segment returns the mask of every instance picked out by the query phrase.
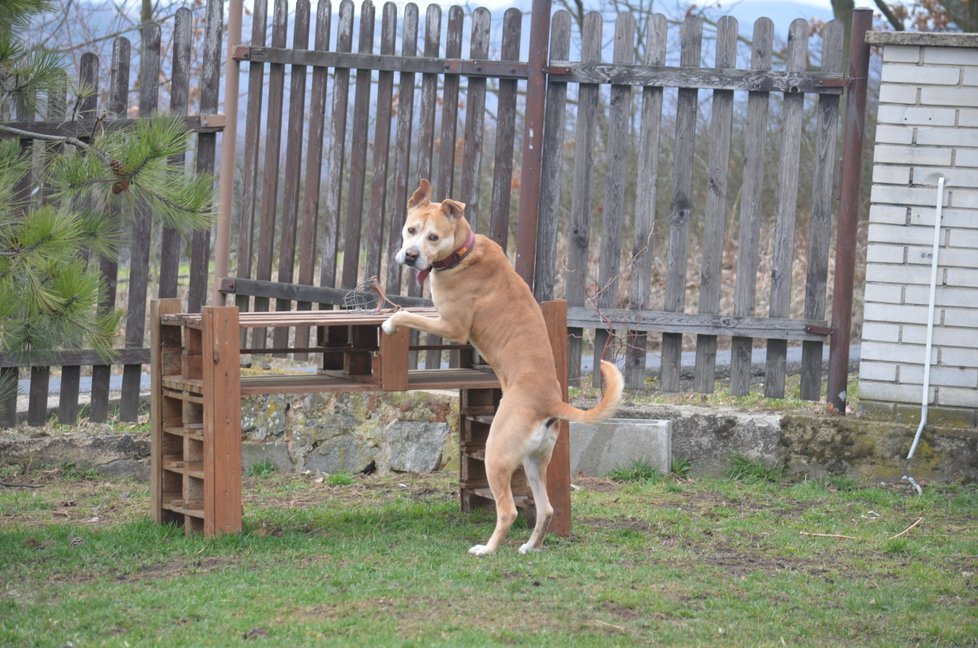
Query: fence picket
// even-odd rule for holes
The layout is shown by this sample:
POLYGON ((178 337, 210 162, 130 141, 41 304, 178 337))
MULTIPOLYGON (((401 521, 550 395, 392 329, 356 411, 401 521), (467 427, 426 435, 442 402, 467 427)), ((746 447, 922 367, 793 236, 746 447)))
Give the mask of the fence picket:
MULTIPOLYGON (((191 51, 193 19, 191 11, 185 7, 176 10, 174 22, 173 44, 170 91, 170 115, 187 117, 189 104, 191 51)), ((161 234, 157 295, 159 298, 177 297, 182 236, 179 231, 165 226, 161 234)), ((185 154, 180 154, 170 159, 170 163, 180 167, 184 166, 185 154)))
MULTIPOLYGON (((324 67, 314 67, 312 74, 309 108, 309 140, 306 158, 301 211, 302 216, 298 278, 300 284, 313 285, 316 258, 319 203, 322 179, 323 141, 325 130, 328 69, 324 67)), ((317 5, 314 47, 316 51, 327 51, 330 45, 331 3, 327 0, 320 0, 317 5)), ((295 347, 308 347, 310 335, 309 328, 300 326, 295 329, 295 347)), ((300 301, 296 305, 297 310, 311 310, 312 303, 300 301)), ((296 359, 304 359, 306 354, 297 354, 296 359)))
MULTIPOLYGON (((778 167, 779 173, 770 302, 770 317, 788 317, 790 310, 792 268, 794 260, 794 236, 797 213, 797 202, 804 95, 797 92, 784 95, 781 148, 778 167)), ((767 346, 765 381, 765 396, 771 398, 783 398, 786 367, 787 341, 783 339, 768 339, 767 346)), ((808 59, 808 23, 803 19, 797 19, 790 24, 787 51, 787 68, 789 72, 805 71, 808 59)))
MULTIPOLYGON (((511 199, 513 188, 513 177, 517 108, 517 89, 518 83, 516 79, 500 79, 498 88, 497 101, 496 134, 494 146, 493 165, 493 180, 490 207, 490 219, 488 235, 505 249, 507 249, 510 217, 511 199)), ((503 32, 500 59, 504 61, 519 61, 522 18, 522 11, 512 7, 505 12, 503 20, 503 32)))
MULTIPOLYGON (((619 279, 622 271, 621 262, 622 229, 625 221, 625 179, 627 174, 628 146, 631 135, 629 125, 631 113, 631 87, 626 85, 611 85, 607 137, 607 166, 605 180, 598 283, 598 290, 595 300, 599 311, 617 306, 619 279)), ((618 15, 615 27, 613 60, 616 65, 631 65, 634 59, 633 47, 635 24, 631 14, 623 13, 618 15)), ((607 329, 595 329, 593 367, 600 367, 600 360, 612 358, 606 347, 611 335, 607 329)), ((593 384, 600 387, 601 377, 600 371, 593 371, 593 384)))
MULTIPOLYGON (((575 155, 571 201, 566 297, 569 307, 585 305, 588 268, 588 258, 592 179, 597 123, 599 88, 598 84, 579 84, 577 122, 574 144, 575 155)), ((581 40, 581 60, 583 64, 599 62, 602 43, 602 16, 597 12, 589 12, 584 18, 581 40)), ((583 329, 571 327, 568 331, 568 379, 570 384, 576 384, 581 375, 581 359, 583 340, 583 329)))
MULTIPOLYGON (((289 105, 283 188, 284 198, 279 218, 279 256, 277 281, 284 283, 292 283, 295 270, 296 241, 298 224, 300 181, 303 161, 303 155, 307 70, 305 65, 292 65, 289 72, 289 105)), ((308 49, 311 7, 309 0, 297 0, 294 6, 293 33, 293 48, 298 49, 308 49)), ((290 332, 289 328, 277 327, 273 334, 273 343, 276 348, 286 347, 290 332)), ((291 300, 277 299, 275 306, 276 311, 292 310, 291 300)))
MULTIPOLYGON (((261 118, 264 93, 264 64, 257 61, 248 61, 248 93, 244 134, 244 144, 241 185, 241 199, 239 205, 239 237, 236 272, 237 278, 251 278, 254 250, 255 211, 257 206, 256 189, 259 160, 261 118)), ((251 46, 264 46, 266 42, 268 0, 254 0, 253 6, 251 46)), ((236 294, 235 303, 242 312, 251 310, 251 301, 248 295, 236 294)), ((246 344, 247 332, 242 332, 241 344, 246 344)), ((252 334, 253 340, 264 336, 252 334)), ((267 231, 263 225, 262 234, 267 231)))
MULTIPOLYGON (((814 178, 812 189, 812 210, 809 223, 808 265, 806 279, 804 317, 816 320, 824 320, 826 313, 826 298, 828 274, 828 257, 831 240, 831 225, 835 191, 836 147, 838 140, 838 126, 840 97, 832 95, 822 95, 818 98, 816 125, 816 158, 814 178)), ((807 400, 819 400, 821 391, 823 343, 819 341, 804 341, 802 345, 802 352, 800 397, 807 400)), ((824 72, 842 72, 844 27, 840 21, 831 21, 826 25, 822 35, 822 66, 824 72)))
MULTIPOLYGON (((389 161, 393 106, 393 94, 394 72, 380 70, 377 85, 377 113, 374 138, 371 179, 370 206, 368 210, 368 221, 366 247, 365 278, 380 277, 382 260, 381 256, 384 246, 389 161)), ((382 55, 393 55, 395 51, 397 24, 397 10, 394 2, 388 2, 383 6, 380 50, 382 55)))
MULTIPOLYGON (((485 77, 469 77, 466 96, 466 111, 461 178, 461 192, 462 200, 466 205, 466 217, 477 231, 489 230, 481 224, 481 202, 480 181, 485 125, 486 95, 487 82, 485 77)), ((472 19, 470 50, 470 59, 488 59, 491 16, 486 8, 478 8, 473 12, 472 19)))
MULTIPOLYGON (((748 94, 748 113, 745 137, 744 170, 742 187, 734 302, 734 316, 753 316, 755 307, 756 285, 756 271, 759 255, 759 235, 762 216, 762 203, 765 162, 765 144, 769 107, 769 92, 753 91, 748 94)), ((731 342, 730 390, 732 395, 743 395, 749 393, 751 376, 752 338, 733 335, 731 342)), ((760 18, 755 22, 753 31, 751 69, 757 71, 770 70, 773 44, 773 24, 770 19, 760 18)))
MULTIPOLYGON (((387 272, 385 288, 388 293, 394 295, 401 295, 401 266, 391 261, 399 246, 401 228, 408 199, 408 180, 410 173, 411 146, 413 139, 413 112, 415 81, 416 75, 412 72, 403 72, 399 72, 399 85, 396 116, 397 122, 393 170, 393 185, 388 204, 389 232, 387 251, 387 272)), ((419 17, 417 5, 410 3, 405 9, 403 25, 401 57, 414 57, 417 52, 417 44, 419 17)))
MULTIPOLYGON (((672 312, 683 312, 685 301, 686 279, 686 264, 690 223, 693 213, 692 187, 698 100, 698 88, 680 88, 677 102, 676 135, 673 162, 673 182, 671 206, 668 218, 670 226, 668 239, 666 280, 664 310, 672 312)), ((677 333, 663 333, 662 338, 660 387, 665 392, 677 392, 680 386, 682 335, 677 333)), ((690 15, 684 21, 681 28, 681 66, 686 67, 699 67, 701 57, 702 17, 690 15)))
MULTIPOLYGON (((714 90, 712 99, 711 112, 709 174, 703 235, 699 303, 699 314, 718 314, 720 307, 724 232, 726 224, 727 198, 727 185, 733 111, 733 92, 728 90, 714 90)), ((696 358, 694 372, 694 390, 703 393, 712 393, 714 389, 716 362, 717 336, 699 335, 696 340, 696 358)), ((732 68, 736 66, 736 53, 738 25, 734 18, 725 16, 718 22, 715 65, 717 69, 732 68)))
MULTIPOLYGON (((460 75, 446 74, 443 83, 443 90, 438 171, 436 187, 438 192, 445 196, 455 196, 454 185, 456 170, 456 152, 460 89, 460 75)), ((449 8, 447 24, 445 58, 461 58, 462 50, 464 19, 464 12, 461 7, 456 5, 449 8)))
MULTIPOLYGON (((325 230, 320 281, 321 286, 335 287, 336 279, 343 175, 345 160, 346 125, 349 94, 349 84, 350 72, 349 68, 336 68, 334 72, 332 114, 329 138, 329 155, 324 215, 325 219, 325 230)), ((350 0, 343 0, 340 5, 336 52, 352 52, 354 6, 350 0)))
MULTIPOLYGON (((221 56, 223 40, 223 9, 224 3, 220 0, 208 0, 206 7, 206 15, 199 111, 199 115, 214 115, 218 113, 221 84, 221 56)), ((199 312, 206 300, 210 275, 209 270, 210 248, 210 229, 194 231, 191 244, 190 273, 187 301, 188 312, 199 312)), ((212 175, 215 169, 217 138, 216 132, 198 132, 196 146, 196 173, 212 175)))
MULTIPOLYGON (((560 191, 563 174, 563 151, 565 136, 567 83, 554 80, 548 84, 545 106, 544 135, 541 168, 542 177, 539 210, 534 293, 539 302, 553 300, 557 265, 557 243, 560 208, 560 191)), ((559 11, 554 14, 551 24, 550 61, 566 59, 569 55, 571 23, 570 13, 559 11)))
MULTIPOLYGON (((260 207, 260 220, 257 250, 256 279, 270 281, 273 262, 279 176, 280 149, 281 143, 285 69, 283 64, 269 64, 267 89, 268 105, 266 116, 266 134, 264 140, 264 153, 260 207)), ((272 19, 271 43, 273 47, 285 47, 287 35, 288 9, 287 0, 275 0, 272 19)), ((252 332, 252 346, 256 349, 265 349, 267 344, 267 329, 256 327, 252 332)), ((269 310, 269 298, 256 297, 254 301, 254 311, 265 312, 269 310)))
MULTIPOLYGON (((125 344, 127 348, 140 348, 144 346, 149 275, 150 248, 153 223, 153 213, 148 207, 137 204, 134 208, 130 243, 129 282, 125 344)), ((155 116, 158 108, 159 92, 161 32, 158 23, 147 23, 142 26, 139 77, 139 116, 144 119, 155 116)), ((137 363, 123 366, 122 391, 119 410, 120 421, 135 422, 138 418, 142 376, 142 366, 137 363)))
MULTIPOLYGON (((663 89, 659 87, 647 87, 642 89, 641 131, 639 136, 635 208, 635 238, 632 259, 632 277, 628 306, 630 310, 645 310, 649 308, 652 278, 653 250, 653 239, 659 166, 659 152, 661 132, 663 89)), ((644 386, 646 374, 647 333, 638 331, 628 331, 624 375, 627 387, 637 389, 644 386)), ((646 31, 647 35, 646 65, 651 68, 665 64, 668 24, 665 15, 655 14, 649 20, 646 31)))
MULTIPOLYGON (((344 232, 344 256, 341 286, 352 290, 357 286, 360 263, 361 239, 368 136, 372 71, 368 69, 359 69, 356 73, 349 174, 348 183, 347 214, 344 232)), ((361 7, 358 51, 362 54, 372 53, 374 32, 375 12, 373 3, 369 0, 364 0, 361 7)))

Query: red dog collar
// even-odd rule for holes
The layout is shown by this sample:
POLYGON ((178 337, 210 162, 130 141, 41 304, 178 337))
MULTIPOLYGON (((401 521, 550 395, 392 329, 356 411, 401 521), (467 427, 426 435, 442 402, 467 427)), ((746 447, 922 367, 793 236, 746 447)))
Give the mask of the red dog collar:
POLYGON ((432 264, 432 266, 417 273, 417 279, 420 288, 424 286, 423 285, 432 268, 439 270, 450 269, 455 267, 474 249, 475 243, 475 235, 473 231, 470 235, 465 244, 455 250, 452 254, 445 258, 432 264))

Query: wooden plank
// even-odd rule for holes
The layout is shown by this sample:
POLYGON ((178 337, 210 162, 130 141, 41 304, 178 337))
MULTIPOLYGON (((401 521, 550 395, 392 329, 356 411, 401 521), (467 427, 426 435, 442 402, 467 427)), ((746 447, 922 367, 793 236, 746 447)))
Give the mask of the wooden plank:
POLYGON ((588 328, 597 327, 652 332, 769 338, 816 341, 824 339, 830 331, 826 321, 817 321, 704 314, 678 313, 667 311, 635 311, 624 309, 611 309, 601 312, 585 307, 569 307, 569 326, 588 328))
MULTIPOLYGON (((647 310, 651 305, 651 295, 653 252, 653 238, 656 208, 656 196, 659 173, 659 152, 661 133, 663 89, 654 87, 647 87, 642 89, 641 127, 637 149, 637 170, 634 221, 635 236, 632 257, 632 277, 629 294, 628 309, 633 310, 647 310)), ((644 387, 646 374, 647 337, 643 331, 628 331, 624 373, 626 387, 636 389, 644 387)), ((647 46, 645 64, 651 67, 660 66, 665 63, 668 25, 665 15, 655 14, 650 18, 646 27, 647 46)))
MULTIPOLYGON (((364 213, 364 190, 366 177, 367 148, 369 123, 368 119, 371 111, 371 71, 366 69, 358 69, 356 73, 349 176, 348 181, 349 195, 347 201, 347 210, 344 235, 344 254, 341 286, 349 290, 353 289, 359 284, 358 273, 360 266, 361 236, 364 213)), ((371 52, 373 48, 375 13, 373 2, 366 1, 361 6, 358 48, 361 53, 371 52)))
POLYGON ((204 534, 209 537, 217 534, 241 532, 242 511, 241 486, 241 458, 240 359, 238 351, 238 310, 234 307, 204 307, 203 312, 203 326, 202 339, 204 407, 204 534))
MULTIPOLYGON (((334 73, 332 115, 329 138, 329 157, 324 212, 325 224, 320 285, 334 287, 336 282, 343 175, 345 160, 346 138, 346 126, 348 103, 350 70, 346 68, 337 68, 334 73)), ((339 20, 337 30, 337 50, 349 52, 352 48, 354 9, 353 3, 349 0, 343 0, 340 5, 339 20)))
MULTIPOLYGON (((248 295, 313 302, 322 304, 343 305, 347 292, 343 289, 266 281, 238 279, 234 281, 234 287, 225 291, 248 295)), ((401 306, 431 305, 430 300, 414 297, 388 294, 389 300, 401 306)))
POLYGON ((842 74, 830 74, 793 71, 780 72, 730 69, 714 70, 664 66, 653 71, 644 66, 588 64, 577 64, 557 61, 544 69, 549 75, 565 79, 570 82, 627 85, 646 87, 660 87, 691 88, 738 91, 782 92, 794 95, 809 93, 841 95, 846 86, 846 80, 842 74))
MULTIPOLYGON (((255 243, 254 239, 255 213, 257 205, 256 190, 259 160, 261 118, 264 95, 264 65, 260 62, 248 62, 248 88, 241 181, 241 196, 239 206, 239 236, 236 265, 236 276, 240 278, 251 278, 255 243)), ((266 39, 268 0, 254 0, 253 7, 251 43, 264 46, 266 39)), ((235 302, 241 312, 250 310, 250 300, 247 295, 237 295, 235 302)), ((313 93, 313 106, 319 105, 315 102, 317 89, 314 72, 313 93)), ((306 169, 319 161, 310 155, 310 163, 306 169)), ((315 146, 317 141, 313 137, 310 147, 315 146)), ((317 114, 313 111, 313 121, 317 114)), ((325 71, 316 70, 324 75, 325 71)), ((318 191, 318 181, 315 186, 318 191)))
MULTIPOLYGON (((372 159, 370 203, 367 213, 367 222, 365 278, 375 277, 380 279, 382 261, 381 257, 384 246, 388 181, 388 167, 390 160, 390 151, 393 111, 394 74, 390 70, 378 73, 375 126, 372 159)), ((381 53, 385 55, 393 55, 395 50, 397 25, 397 11, 394 3, 385 3, 383 7, 380 45, 381 53)))
MULTIPOLYGON (((547 94, 545 104, 544 135, 541 165, 541 191, 538 221, 534 294, 539 302, 553 299, 557 268, 557 248, 561 186, 563 174, 563 150, 565 141, 567 84, 551 79, 547 85, 547 94)), ((557 11, 552 18, 550 47, 551 57, 567 57, 570 46, 571 18, 567 11, 557 11)))
MULTIPOLYGON (((284 203, 278 217, 279 241, 278 281, 292 282, 295 270, 296 241, 298 224, 299 198, 305 126, 305 103, 307 72, 306 65, 293 65, 289 72, 289 105, 286 148, 285 153, 285 172, 283 180, 284 203)), ((297 49, 307 49, 309 40, 311 6, 309 0, 297 0, 294 6, 293 27, 293 47, 297 49)), ((275 346, 286 346, 289 335, 289 329, 277 329, 273 335, 275 346)), ((275 307, 278 311, 291 310, 292 304, 287 300, 276 300, 275 307)))
MULTIPOLYGON (((262 174, 259 233, 255 279, 269 281, 271 276, 278 206, 277 202, 284 93, 284 65, 272 64, 269 69, 267 86, 268 106, 266 113, 266 130, 264 140, 264 161, 262 174)), ((287 39, 288 5, 286 0, 275 0, 273 13, 271 42, 275 45, 284 46, 287 39)), ((266 331, 256 330, 252 332, 252 346, 260 348, 266 344, 266 331)), ((270 303, 267 299, 256 297, 254 303, 254 311, 267 311, 270 303)))
MULTIPOLYGON (((0 368, 10 368, 43 366, 78 367, 96 364, 105 360, 94 350, 67 350, 65 351, 37 352, 25 354, 0 354, 0 368)), ((150 359, 148 348, 115 348, 113 352, 113 357, 117 364, 146 364, 150 359)))
MULTIPOLYGON (((770 317, 786 317, 790 314, 791 283, 794 258, 794 237, 798 206, 798 192, 802 121, 804 117, 804 95, 786 94, 783 100, 780 156, 778 163, 779 177, 777 191, 773 259, 771 279, 770 317)), ((783 340, 768 340, 767 347, 765 379, 765 395, 769 398, 783 398, 786 369, 787 343, 783 340)), ((804 70, 808 60, 808 22, 803 19, 797 19, 790 24, 787 51, 787 69, 791 71, 804 70)))
MULTIPOLYGON (((140 347, 144 346, 149 276, 150 252, 153 224, 153 213, 148 207, 137 203, 133 208, 130 244, 129 279, 126 326, 126 347, 140 347)), ((147 23, 142 26, 139 77, 139 115, 143 118, 153 117, 157 113, 159 90, 161 31, 157 23, 147 23)), ((120 421, 137 422, 143 369, 142 365, 125 365, 123 369, 122 386, 119 410, 120 421)))
MULTIPOLYGON (((481 201, 480 181, 485 127, 486 97, 486 78, 470 77, 467 84, 466 101, 466 110, 461 177, 461 197, 466 206, 465 211, 466 218, 476 230, 480 231, 481 201)), ((488 58, 489 46, 491 15, 487 9, 480 7, 473 12, 471 21, 470 58, 488 58)))
MULTIPOLYGON (((631 87, 626 85, 613 85, 610 90, 610 100, 608 120, 604 201, 598 275, 598 291, 594 299, 598 310, 616 307, 619 293, 619 279, 622 272, 621 263, 622 230, 626 220, 625 197, 625 186, 631 130, 629 126, 632 110, 632 98, 631 87)), ((616 19, 613 54, 615 64, 630 64, 634 59, 634 41, 635 27, 634 18, 629 13, 620 13, 616 19)), ((612 339, 609 331, 603 328, 595 329, 592 382, 596 388, 601 385, 600 360, 613 358, 614 352, 610 347, 612 339)))
POLYGON ((486 59, 463 59, 434 56, 402 56, 331 52, 297 51, 291 49, 242 45, 235 48, 234 57, 241 60, 286 64, 299 64, 322 67, 341 67, 416 74, 455 74, 468 77, 522 79, 528 78, 528 64, 520 62, 498 61, 486 59))
MULTIPOLYGON (((808 264, 805 291, 805 317, 811 319, 824 319, 826 312, 826 301, 829 247, 831 243, 831 228, 835 191, 836 146, 838 141, 839 97, 823 95, 818 99, 815 138, 816 143, 814 180, 812 186, 812 210, 809 221, 809 245, 807 257, 808 264)), ((821 389, 823 345, 821 341, 803 342, 800 394, 803 400, 820 400, 821 389)), ((842 71, 844 27, 840 21, 832 21, 825 26, 822 37, 822 65, 825 72, 842 71)))
MULTIPOLYGON (((553 450, 547 472, 547 493, 555 512, 549 530, 558 535, 565 537, 571 535, 570 457, 569 422, 561 420, 557 423, 559 427, 558 438, 553 450)), ((568 398, 567 359, 567 301, 560 300, 544 302, 541 307, 547 327, 549 340, 554 354, 556 373, 561 386, 562 398, 566 402, 568 398)))
POLYGON ((164 422, 163 388, 162 377, 169 370, 164 361, 164 346, 180 346, 179 330, 169 326, 165 331, 161 324, 161 315, 179 312, 183 309, 180 299, 172 298, 152 301, 150 311, 150 340, 151 358, 150 362, 151 380, 151 439, 150 468, 151 514, 155 522, 162 523, 163 473, 164 422))
MULTIPOLYGON (((437 188, 443 196, 455 196, 454 187, 460 87, 460 76, 453 74, 445 74, 443 84, 440 141, 438 156, 437 188)), ((461 58, 463 36, 464 14, 462 7, 454 5, 449 8, 446 35, 446 57, 461 58)))
MULTIPOLYGON (((756 90, 748 95, 748 111, 744 150, 744 170, 741 191, 736 279, 734 297, 734 315, 742 317, 754 316, 755 308, 756 284, 756 271, 759 253, 759 237, 762 209, 766 135, 769 107, 769 92, 756 90)), ((744 395, 750 391, 752 343, 750 337, 733 337, 731 344, 730 391, 732 395, 744 395)), ((769 70, 771 66, 771 53, 773 46, 773 22, 767 18, 761 18, 754 23, 751 67, 755 70, 769 70)))
MULTIPOLYGON (((110 70, 109 111, 117 115, 127 114, 130 70, 131 46, 127 38, 119 38, 114 41, 110 70)), ((100 359, 93 366, 88 418, 94 422, 103 422, 107 420, 110 391, 111 368, 100 359)), ((98 308, 99 313, 103 314, 115 309, 117 297, 117 262, 115 257, 106 256, 99 259, 99 272, 105 289, 99 301, 98 308)), ((97 59, 93 60, 95 64, 86 66, 83 55, 81 82, 97 82, 97 59)), ((117 207, 112 211, 116 217, 122 218, 117 207)), ((95 106, 93 102, 89 110, 94 111, 95 106)), ((90 127, 92 121, 86 120, 90 127)))
MULTIPOLYGON (((666 270, 666 283, 663 310, 682 313, 685 303, 686 275, 689 227, 693 214, 692 181, 694 163, 697 113, 698 109, 698 90, 694 88, 681 88, 678 93, 675 143, 673 159, 673 184, 669 220, 670 226, 668 240, 666 270)), ((666 333, 662 335, 660 389, 665 392, 678 392, 681 367, 682 338, 680 334, 666 333)), ((691 15, 684 20, 681 29, 681 66, 695 68, 701 64, 702 17, 691 15)))
MULTIPOLYGON (((313 285, 316 259, 320 191, 322 179, 323 149, 323 140, 325 129, 328 69, 318 67, 313 69, 310 100, 308 153, 306 157, 305 173, 301 211, 302 215, 298 279, 299 284, 313 285)), ((332 12, 329 0, 320 0, 317 6, 316 21, 315 47, 317 51, 329 49, 330 44, 330 19, 332 12)), ((295 332, 295 345, 300 347, 309 345, 309 329, 300 326, 295 332)), ((309 310, 313 305, 308 301, 301 301, 297 303, 298 310, 309 310)))
MULTIPOLYGON (((578 91, 578 102, 572 187, 568 255, 565 290, 566 298, 570 307, 583 306, 585 302, 588 271, 592 177, 597 126, 597 106, 600 88, 595 84, 581 84, 578 91)), ((597 12, 589 12, 584 18, 581 40, 581 59, 586 62, 596 62, 600 60, 602 41, 602 15, 597 12)), ((569 330, 568 355, 568 378, 573 385, 580 377, 580 371, 583 336, 582 329, 569 330)))
MULTIPOLYGON (((191 68, 192 14, 188 8, 182 7, 175 12, 172 42, 172 54, 169 113, 173 116, 186 117, 188 112, 191 68)), ((183 247, 181 233, 176 229, 164 227, 161 234, 159 257, 157 296, 163 298, 177 296, 180 260, 183 247)), ((169 162, 183 169, 185 158, 185 153, 170 158, 169 162)))
MULTIPOLYGON (((499 81, 497 100, 492 195, 491 193, 489 236, 503 247, 507 250, 511 202, 513 190, 513 171, 516 128, 518 82, 514 79, 504 79, 499 81)), ((511 8, 504 12, 502 42, 500 56, 502 60, 518 61, 520 54, 522 12, 516 8, 511 8)), ((567 84, 563 84, 564 92, 567 84)))
MULTIPOLYGON (((219 0, 208 0, 206 6, 206 21, 204 33, 204 48, 201 72, 199 111, 201 115, 214 115, 218 113, 221 87, 221 56, 223 45, 224 24, 223 19, 223 2, 219 0)), ((210 277, 209 269, 210 253, 210 229, 194 231, 191 244, 190 275, 187 298, 187 309, 191 311, 199 311, 201 306, 206 302, 210 277)), ((197 138, 196 165, 196 173, 210 175, 214 173, 217 148, 216 132, 200 133, 197 138)))
MULTIPOLYGON (((702 238, 702 252, 700 278, 700 290, 698 307, 700 314, 719 314, 722 283, 722 265, 727 214, 727 193, 729 160, 733 111, 733 92, 728 90, 714 90, 712 100, 711 113, 708 192, 702 238)), ((717 342, 716 336, 698 335, 696 342, 696 358, 694 372, 694 390, 704 394, 714 392, 717 342)), ((738 27, 736 19, 726 15, 718 21, 715 66, 720 70, 736 66, 738 27)))
MULTIPOLYGON (((387 213, 389 219, 387 251, 387 267, 385 289, 389 296, 401 294, 401 266, 392 260, 399 247, 401 230, 408 198, 408 186, 410 171, 411 147, 413 140, 413 122, 415 77, 414 73, 401 71, 399 75, 399 87, 397 95, 396 128, 396 139, 392 172, 392 190, 388 197, 387 213)), ((415 56, 417 49, 418 23, 418 11, 416 3, 409 3, 405 8, 402 30, 402 57, 415 56)))

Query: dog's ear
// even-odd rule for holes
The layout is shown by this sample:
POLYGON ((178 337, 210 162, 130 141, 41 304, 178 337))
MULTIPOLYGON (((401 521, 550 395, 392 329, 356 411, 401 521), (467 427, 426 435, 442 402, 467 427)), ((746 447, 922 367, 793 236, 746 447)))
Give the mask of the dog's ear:
POLYGON ((448 199, 442 200, 442 209, 449 218, 453 220, 463 217, 464 215, 465 204, 456 200, 448 199))
POLYGON ((415 190, 408 203, 408 208, 412 209, 429 204, 432 191, 431 185, 427 179, 422 178, 417 189, 415 190))

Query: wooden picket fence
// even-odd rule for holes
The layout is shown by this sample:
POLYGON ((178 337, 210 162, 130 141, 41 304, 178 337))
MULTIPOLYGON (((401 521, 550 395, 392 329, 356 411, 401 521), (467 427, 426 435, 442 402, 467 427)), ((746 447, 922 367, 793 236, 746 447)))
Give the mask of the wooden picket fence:
MULTIPOLYGON (((832 217, 835 206, 839 104, 847 83, 842 71, 842 26, 834 22, 824 27, 821 52, 809 52, 807 22, 792 22, 784 62, 774 65, 774 28, 767 18, 754 24, 749 67, 739 66, 737 21, 727 17, 717 23, 713 61, 703 62, 704 20, 693 15, 671 30, 664 16, 617 16, 609 50, 602 16, 594 12, 581 17, 576 38, 574 17, 560 10, 550 20, 547 84, 541 97, 523 92, 530 70, 520 55, 528 18, 511 8, 497 25, 488 10, 428 5, 423 22, 417 5, 376 7, 342 0, 335 15, 329 0, 295 2, 255 0, 249 42, 230 49, 243 62, 244 124, 234 218, 233 277, 223 278, 222 287, 243 310, 287 310, 342 306, 352 291, 373 276, 404 304, 424 300, 413 278, 389 261, 398 246, 405 204, 419 177, 431 178, 437 196, 460 199, 476 229, 513 251, 524 142, 522 120, 530 101, 546 102, 533 287, 537 299, 568 299, 571 375, 581 376, 585 348, 623 361, 629 387, 645 387, 651 335, 661 335, 658 390, 681 390, 683 336, 696 336, 692 388, 707 393, 715 390, 717 346, 731 340, 730 390, 739 395, 751 389, 751 352, 756 340, 766 340, 765 394, 783 394, 788 341, 802 342, 802 396, 820 399, 832 217), (790 285, 797 258, 805 261, 804 287, 790 285), (802 154, 814 156, 812 177, 800 179, 802 154), (696 167, 705 161, 706 181, 696 186, 696 167), (721 267, 736 240, 734 267, 721 267), (791 312, 793 290, 804 312, 791 312), (761 266, 771 279, 757 283, 761 266), (800 200, 809 207, 800 219, 800 200)), ((145 309, 145 283, 141 299, 130 284, 126 369, 145 363, 141 324, 145 309)), ((206 297, 206 238, 195 246, 188 304, 195 311, 206 297)), ((244 346, 253 353, 274 353, 287 346, 281 328, 271 336, 257 329, 244 346)), ((198 136, 197 167, 213 160, 213 133, 206 129, 198 136)), ((425 363, 445 361, 437 341, 427 341, 425 363)), ((62 364, 62 373, 93 361, 82 353, 77 364, 62 364)), ((303 347, 309 332, 297 328, 295 346, 303 347)), ((200 108, 201 120, 217 111, 216 104, 200 108)), ((62 420, 71 420, 78 408, 62 407, 62 420)), ((93 405, 89 416, 105 415, 93 405)))

